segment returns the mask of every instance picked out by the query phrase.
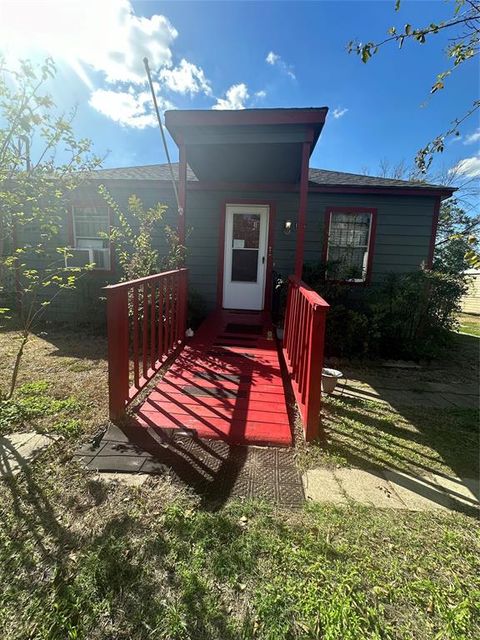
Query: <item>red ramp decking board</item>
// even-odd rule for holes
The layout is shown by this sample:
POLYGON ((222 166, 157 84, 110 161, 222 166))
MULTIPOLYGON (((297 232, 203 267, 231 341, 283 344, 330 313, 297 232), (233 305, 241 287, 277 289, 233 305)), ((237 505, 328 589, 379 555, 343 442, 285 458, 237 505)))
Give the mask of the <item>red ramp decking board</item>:
POLYGON ((209 317, 200 328, 197 334, 186 346, 165 375, 157 384, 137 411, 137 418, 141 425, 166 429, 193 429, 199 438, 221 439, 231 444, 248 444, 286 446, 292 445, 292 434, 286 404, 282 377, 276 344, 272 336, 272 328, 265 314, 242 314, 227 312, 217 312, 209 317))

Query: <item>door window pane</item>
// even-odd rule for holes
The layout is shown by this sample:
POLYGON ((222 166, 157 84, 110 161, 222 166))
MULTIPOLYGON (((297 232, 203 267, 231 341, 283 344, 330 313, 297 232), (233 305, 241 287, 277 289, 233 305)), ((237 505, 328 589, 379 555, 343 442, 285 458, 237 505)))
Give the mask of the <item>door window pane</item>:
POLYGON ((257 282, 258 260, 258 250, 244 249, 232 249, 232 269, 231 280, 239 282, 257 282))
POLYGON ((259 249, 260 227, 260 214, 239 214, 237 213, 233 215, 233 229, 232 248, 259 249))

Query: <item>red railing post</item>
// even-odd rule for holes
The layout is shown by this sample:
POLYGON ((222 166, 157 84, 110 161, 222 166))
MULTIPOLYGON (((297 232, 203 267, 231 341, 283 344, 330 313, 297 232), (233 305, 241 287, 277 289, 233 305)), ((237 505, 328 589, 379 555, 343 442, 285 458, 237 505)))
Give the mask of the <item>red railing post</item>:
POLYGON ((159 280, 158 287, 158 315, 159 321, 158 325, 157 346, 157 361, 162 364, 164 352, 163 341, 164 307, 164 285, 163 280, 159 280))
POLYGON ((107 316, 108 350, 109 411, 110 419, 114 420, 123 416, 128 398, 129 384, 129 323, 128 300, 128 289, 107 289, 107 316))
POLYGON ((284 322, 284 327, 283 342, 285 346, 289 345, 289 341, 290 337, 289 333, 290 325, 290 320, 292 301, 292 289, 291 282, 292 281, 288 280, 286 307, 284 322))
POLYGON ((305 422, 305 438, 307 442, 319 437, 324 439, 324 432, 320 422, 321 396, 321 382, 324 354, 324 344, 326 313, 326 309, 314 304, 312 311, 309 337, 310 347, 308 355, 305 388, 305 396, 307 399, 305 422))
POLYGON ((184 343, 187 313, 187 277, 188 269, 184 268, 157 274, 105 287, 107 295, 108 348, 109 366, 109 396, 110 416, 113 420, 124 414, 126 407, 139 393, 168 359, 175 356, 184 343), (132 386, 130 386, 130 359, 129 346, 130 322, 132 331, 133 363, 132 386))
POLYGON ((323 435, 320 423, 321 391, 321 379, 323 364, 324 341, 326 314, 329 305, 316 293, 296 276, 290 276, 285 321, 283 351, 293 390, 302 420, 306 440, 309 441, 323 435))
POLYGON ((188 271, 184 270, 181 275, 180 300, 181 302, 180 339, 183 344, 187 328, 188 316, 188 271))
POLYGON ((173 287, 173 294, 172 317, 172 344, 175 349, 178 343, 179 327, 178 322, 179 312, 180 278, 178 272, 173 279, 174 286, 173 287))

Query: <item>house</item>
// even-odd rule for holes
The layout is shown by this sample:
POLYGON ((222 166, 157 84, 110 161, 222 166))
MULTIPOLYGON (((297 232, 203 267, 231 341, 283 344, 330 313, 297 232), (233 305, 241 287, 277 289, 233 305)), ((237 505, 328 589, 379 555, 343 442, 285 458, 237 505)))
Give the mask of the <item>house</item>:
POLYGON ((464 272, 467 277, 467 289, 461 301, 461 309, 463 313, 469 314, 480 315, 480 269, 469 269, 464 272))
MULTIPOLYGON (((320 137, 328 108, 226 111, 167 111, 165 125, 179 148, 179 164, 97 170, 73 194, 71 210, 67 212, 59 243, 72 246, 73 264, 95 263, 95 269, 85 275, 80 286, 54 310, 56 319, 104 320, 100 297, 107 298, 110 418, 122 417, 126 408, 168 361, 172 365, 136 411, 139 426, 164 430, 188 430, 200 437, 224 439, 233 444, 291 444, 292 438, 281 369, 270 316, 274 273, 289 277, 283 354, 308 441, 318 436, 325 322, 328 303, 300 280, 305 262, 323 262, 327 279, 361 288, 372 286, 391 272, 403 273, 431 265, 441 200, 450 196, 453 189, 429 184, 379 178, 310 168, 310 157, 320 137), (180 244, 187 246, 186 267, 120 284, 113 249, 101 235, 112 225, 112 214, 97 190, 102 184, 124 211, 130 194, 136 194, 148 208, 159 202, 168 205, 168 223, 177 227, 180 244), (185 346, 187 287, 201 295, 212 314, 185 346)), ((166 248, 161 229, 152 244, 161 251, 166 248)))
MULTIPOLYGON (((431 265, 440 203, 452 194, 451 188, 423 183, 383 178, 310 168, 309 163, 324 126, 328 108, 302 109, 257 109, 237 111, 166 111, 165 124, 179 148, 180 163, 173 165, 180 203, 179 231, 186 244, 190 287, 202 295, 208 308, 270 309, 272 297, 272 273, 301 275, 303 262, 323 261, 327 266, 326 277, 364 287, 381 282, 386 274, 407 272, 431 265)), ((96 271, 89 275, 90 288, 82 293, 83 299, 62 307, 62 313, 75 313, 77 319, 90 312, 95 289, 117 279, 113 255, 106 242, 98 237, 99 231, 107 231, 111 221, 108 209, 98 195, 98 185, 103 184, 123 209, 130 194, 137 194, 147 207, 159 202, 168 204, 168 222, 176 225, 178 209, 168 164, 97 170, 88 184, 77 190, 63 239, 75 249, 79 262, 96 262, 96 271)), ((164 240, 159 236, 154 242, 161 250, 164 240)))

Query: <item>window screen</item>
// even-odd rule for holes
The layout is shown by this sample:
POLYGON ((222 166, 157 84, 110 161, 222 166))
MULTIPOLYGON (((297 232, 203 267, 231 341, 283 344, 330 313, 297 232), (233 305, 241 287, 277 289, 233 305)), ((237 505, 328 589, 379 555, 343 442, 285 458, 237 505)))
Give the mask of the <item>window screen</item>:
POLYGON ((107 207, 89 207, 85 206, 79 207, 75 206, 73 212, 75 246, 99 248, 99 241, 103 243, 102 248, 108 247, 108 241, 99 237, 101 233, 109 233, 109 216, 107 207))
POLYGON ((96 269, 108 269, 110 266, 110 244, 108 238, 103 238, 101 234, 108 234, 110 230, 109 217, 109 212, 107 207, 84 206, 75 206, 73 209, 73 218, 74 248, 77 249, 75 259, 85 264, 94 263, 96 269))
POLYGON ((329 279, 360 282, 366 281, 369 247, 372 217, 372 213, 341 213, 331 212, 328 238, 327 261, 327 275, 329 279))

